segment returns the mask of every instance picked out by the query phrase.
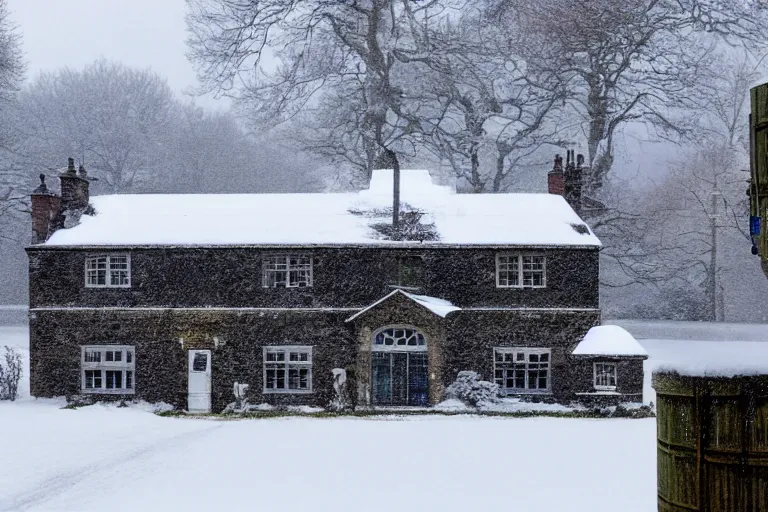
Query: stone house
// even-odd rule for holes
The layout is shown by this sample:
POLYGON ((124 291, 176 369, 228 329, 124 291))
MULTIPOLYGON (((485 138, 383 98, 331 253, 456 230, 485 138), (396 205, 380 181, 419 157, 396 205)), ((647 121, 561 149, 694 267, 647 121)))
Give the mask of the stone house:
POLYGON ((642 391, 642 354, 626 353, 572 354, 590 329, 600 324, 598 281, 600 242, 560 194, 457 194, 451 187, 435 185, 427 171, 401 171, 402 231, 391 231, 392 171, 375 170, 369 189, 350 194, 116 195, 89 197, 87 173, 71 161, 60 176, 61 194, 50 192, 43 180, 32 196, 33 244, 28 247, 30 299, 30 384, 33 397, 89 394, 167 402, 194 412, 221 411, 233 398, 233 383, 248 383, 251 403, 325 406, 335 398, 336 376, 346 374, 348 396, 357 407, 428 406, 442 401, 444 389, 465 369, 498 383, 505 394, 539 400, 567 402, 594 397, 639 402, 642 391))

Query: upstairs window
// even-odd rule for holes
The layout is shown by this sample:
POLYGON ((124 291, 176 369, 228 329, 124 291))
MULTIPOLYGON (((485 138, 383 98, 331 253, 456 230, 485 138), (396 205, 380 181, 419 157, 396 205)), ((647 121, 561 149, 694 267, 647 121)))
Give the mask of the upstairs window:
POLYGON ((497 287, 502 288, 542 288, 546 286, 546 256, 538 255, 510 254, 498 254, 496 258, 496 277, 497 287))
POLYGON ((263 264, 263 286, 269 288, 284 287, 291 288, 312 286, 312 258, 309 256, 287 255, 275 255, 264 257, 263 264))
POLYGON ((264 347, 264 393, 308 393, 312 391, 312 346, 292 346, 290 347, 264 347))
POLYGON ((131 286, 130 258, 129 254, 114 254, 112 255, 104 255, 94 256, 86 258, 85 271, 85 283, 86 287, 96 288, 123 287, 127 288, 131 286))
POLYGON ((423 271, 423 259, 419 256, 402 256, 397 258, 396 263, 396 273, 392 281, 391 287, 400 288, 408 290, 417 290, 422 287, 423 271))
POLYGON ((615 391, 617 386, 617 370, 616 363, 612 362, 596 362, 594 365, 594 387, 596 390, 607 391, 615 391))
POLYGON ((128 346, 107 345, 105 346, 82 346, 81 351, 82 391, 86 393, 107 394, 133 394, 135 383, 135 358, 134 347, 128 346))

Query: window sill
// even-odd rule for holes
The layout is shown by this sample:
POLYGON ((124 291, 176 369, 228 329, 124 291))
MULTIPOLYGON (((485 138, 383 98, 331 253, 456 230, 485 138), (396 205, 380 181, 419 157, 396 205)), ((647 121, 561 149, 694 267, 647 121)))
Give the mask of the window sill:
POLYGON ((87 289, 111 289, 115 288, 122 289, 127 289, 131 288, 131 285, 85 285, 86 290, 87 289))
POLYGON ((85 394, 93 394, 116 395, 131 395, 135 394, 135 389, 82 389, 81 392, 85 394))
POLYGON ((314 392, 311 390, 293 390, 277 389, 279 390, 271 389, 263 389, 262 394, 296 394, 300 395, 307 394, 311 394, 314 392))
POLYGON ((496 285, 497 290, 498 289, 510 289, 514 290, 535 289, 545 289, 547 285, 541 286, 510 286, 496 285))
POLYGON ((413 286, 394 284, 387 284, 386 287, 390 289, 399 289, 405 291, 414 293, 418 293, 423 291, 423 286, 413 286))
POLYGON ((536 390, 509 390, 501 389, 500 394, 504 396, 517 395, 527 395, 544 396, 553 394, 551 390, 544 390, 540 391, 536 390))

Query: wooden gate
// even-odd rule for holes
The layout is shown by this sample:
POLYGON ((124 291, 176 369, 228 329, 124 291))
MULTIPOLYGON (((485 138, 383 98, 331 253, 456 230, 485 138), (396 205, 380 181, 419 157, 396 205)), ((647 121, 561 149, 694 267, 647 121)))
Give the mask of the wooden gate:
POLYGON ((730 378, 695 377, 681 376, 672 373, 656 372, 653 377, 653 385, 657 394, 658 511, 665 512, 698 511, 703 512, 747 512, 768 511, 768 375, 730 378))

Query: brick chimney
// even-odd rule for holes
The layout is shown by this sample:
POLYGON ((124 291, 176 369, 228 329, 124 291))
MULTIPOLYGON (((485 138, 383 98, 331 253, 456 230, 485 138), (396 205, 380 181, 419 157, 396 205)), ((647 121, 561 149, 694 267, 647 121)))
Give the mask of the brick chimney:
POLYGON ((565 186, 562 161, 562 157, 558 154, 555 155, 553 169, 548 174, 548 192, 551 194, 564 195, 564 184, 565 186))
POLYGON ((582 188, 583 190, 584 158, 582 154, 576 155, 573 150, 567 150, 566 163, 564 167, 562 158, 559 154, 555 156, 553 169, 548 174, 548 193, 555 194, 563 196, 566 200, 578 214, 582 208, 582 188))
POLYGON ((32 217, 32 243, 37 244, 45 242, 50 236, 60 226, 60 210, 61 202, 60 197, 48 189, 45 183, 45 174, 40 174, 40 185, 31 193, 32 217))
POLYGON ((566 200, 577 213, 580 213, 582 206, 583 170, 584 157, 580 154, 575 156, 575 150, 570 150, 568 156, 564 174, 565 179, 564 196, 566 200))
POLYGON ((72 212, 79 218, 79 214, 87 208, 89 200, 89 184, 85 168, 81 165, 78 173, 75 168, 74 159, 69 157, 67 169, 60 174, 61 192, 61 208, 63 213, 72 212))
POLYGON ((58 229, 71 227, 77 224, 82 214, 87 210, 89 202, 89 183, 86 169, 81 165, 78 173, 76 169, 73 158, 69 158, 67 168, 59 175, 61 192, 60 196, 48 189, 45 180, 45 175, 40 175, 41 184, 31 193, 32 213, 32 244, 44 243, 58 229))

